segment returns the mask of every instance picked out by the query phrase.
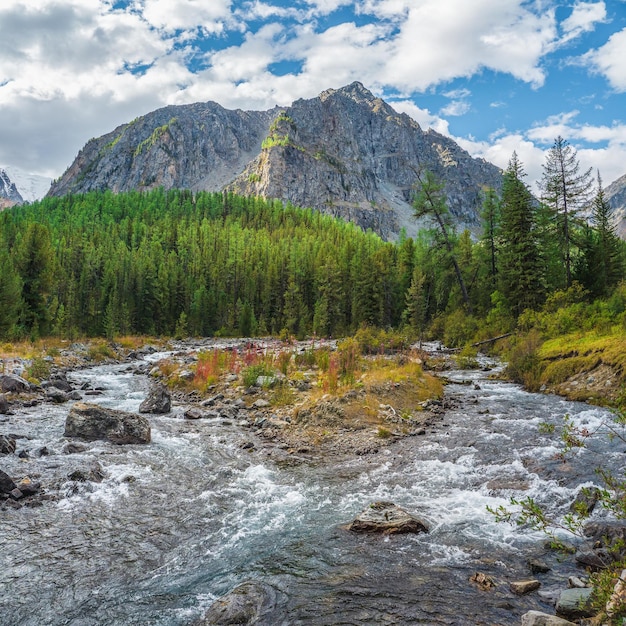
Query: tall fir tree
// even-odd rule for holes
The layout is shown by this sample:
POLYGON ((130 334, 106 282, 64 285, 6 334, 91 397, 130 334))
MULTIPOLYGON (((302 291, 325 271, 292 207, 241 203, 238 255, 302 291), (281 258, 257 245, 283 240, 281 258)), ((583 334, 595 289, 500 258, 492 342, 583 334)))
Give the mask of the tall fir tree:
POLYGON ((565 269, 565 287, 571 286, 572 282, 573 256, 575 240, 575 234, 580 211, 588 206, 592 192, 591 168, 581 172, 576 150, 563 137, 558 136, 547 155, 540 184, 542 202, 546 205, 551 212, 560 248, 562 259, 565 269))
POLYGON ((500 248, 498 280, 499 291, 504 295, 512 313, 517 316, 527 308, 534 308, 542 302, 545 294, 542 276, 542 266, 536 239, 534 207, 532 194, 523 180, 525 173, 515 151, 504 174, 501 207, 501 219, 499 232, 500 248))

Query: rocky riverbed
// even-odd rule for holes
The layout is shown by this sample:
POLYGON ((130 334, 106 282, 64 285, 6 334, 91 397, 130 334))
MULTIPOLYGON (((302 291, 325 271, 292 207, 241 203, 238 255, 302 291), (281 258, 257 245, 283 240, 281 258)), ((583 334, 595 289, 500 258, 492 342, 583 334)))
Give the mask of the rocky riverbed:
MULTIPOLYGON (((236 611, 252 611, 249 623, 328 624, 334 619, 356 624, 512 624, 530 611, 553 614, 570 577, 576 598, 594 559, 606 557, 606 547, 598 543, 607 526, 600 512, 588 544, 578 543, 576 556, 561 562, 532 531, 496 525, 484 509, 527 494, 565 510, 594 475, 587 459, 565 464, 555 458, 556 442, 536 432, 539 420, 558 421, 566 411, 584 425, 603 419, 601 410, 523 392, 515 386, 489 379, 487 371, 449 371, 445 395, 417 401, 402 380, 365 379, 351 388, 325 394, 315 370, 292 378, 287 396, 279 375, 244 386, 240 375, 225 373, 202 390, 168 384, 175 377, 184 380, 208 345, 173 344, 165 353, 150 348, 117 357, 119 362, 88 369, 57 369, 37 386, 5 373, 5 414, 0 416, 2 532, 8 539, 0 582, 8 588, 39 588, 43 600, 30 607, 18 599, 3 606, 9 624, 189 624, 209 617, 218 597, 236 587, 236 611), (149 443, 121 443, 66 429, 80 403, 147 417, 152 431, 149 443), (349 524, 363 511, 394 518, 397 503, 409 521, 418 519, 424 531, 414 536, 384 532, 381 538, 350 539, 349 524), (75 561, 57 560, 53 554, 68 554, 68 545, 75 561), (57 583, 72 591, 56 594, 57 583), (123 596, 126 612, 114 598, 123 596), (45 603, 57 606, 53 615, 45 603)), ((620 457, 610 447, 603 453, 609 464, 620 457)), ((545 618, 529 614, 523 624, 541 624, 545 618)), ((560 605, 559 611, 571 619, 583 619, 560 605)), ((258 349, 282 350, 284 346, 265 344, 258 349)))

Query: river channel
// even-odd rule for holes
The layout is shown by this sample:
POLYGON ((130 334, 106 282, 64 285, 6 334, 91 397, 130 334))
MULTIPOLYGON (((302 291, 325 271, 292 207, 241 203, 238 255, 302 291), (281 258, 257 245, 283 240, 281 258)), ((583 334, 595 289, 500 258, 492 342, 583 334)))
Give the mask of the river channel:
MULTIPOLYGON (((82 453, 64 454, 64 422, 70 405, 39 405, 2 418, 0 433, 18 435, 18 449, 29 449, 30 458, 1 457, 0 467, 13 477, 33 476, 58 497, 39 506, 0 511, 0 623, 4 626, 179 626, 191 624, 219 597, 243 581, 256 580, 272 586, 278 595, 270 625, 506 625, 517 624, 527 610, 553 611, 536 593, 521 597, 511 594, 508 582, 529 576, 528 557, 539 557, 553 567, 550 573, 539 575, 544 589, 564 584, 568 574, 580 573, 572 564, 543 549, 544 536, 529 529, 496 522, 486 508, 509 504, 509 498, 531 496, 556 513, 565 513, 580 486, 594 483, 594 466, 622 463, 624 444, 599 442, 566 463, 558 459, 559 437, 541 432, 540 422, 559 424, 567 413, 578 424, 592 429, 607 417, 604 409, 567 401, 555 396, 527 393, 515 385, 490 379, 484 371, 452 371, 445 393, 455 401, 442 422, 422 436, 408 437, 366 456, 321 459, 315 456, 290 465, 241 447, 255 437, 254 432, 228 420, 184 420, 179 405, 167 416, 150 416, 153 442, 145 446, 116 446, 103 442, 88 443, 82 453), (356 535, 342 527, 374 500, 389 500, 429 522, 429 534, 381 537, 356 535), (104 481, 78 483, 68 478, 72 471, 88 467, 96 461, 104 468, 104 481), (477 571, 493 577, 498 586, 485 592, 468 579, 477 571), (50 454, 39 457, 34 453, 45 446, 50 454)), ((127 364, 101 366, 74 372, 67 377, 78 385, 86 382, 104 392, 87 400, 113 408, 136 412, 150 385, 147 376, 130 373, 127 364)))

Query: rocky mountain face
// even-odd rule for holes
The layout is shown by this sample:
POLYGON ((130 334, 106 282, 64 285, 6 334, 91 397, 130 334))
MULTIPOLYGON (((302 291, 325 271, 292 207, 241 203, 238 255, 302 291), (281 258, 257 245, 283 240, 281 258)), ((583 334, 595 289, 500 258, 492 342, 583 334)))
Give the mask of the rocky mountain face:
POLYGON ((605 190, 606 198, 611 206, 615 211, 617 226, 617 232, 621 237, 626 239, 626 173, 609 185, 605 190))
POLYGON ((8 175, 4 169, 0 168, 0 209, 9 207, 23 202, 23 198, 18 191, 15 184, 10 179, 8 175))
POLYGON ((61 178, 52 185, 49 195, 61 195, 99 189, 123 191, 158 187, 216 191, 227 190, 242 194, 276 198, 356 222, 365 229, 370 228, 387 238, 396 238, 403 227, 412 235, 418 228, 412 217, 411 199, 419 172, 428 167, 445 181, 449 207, 461 228, 478 229, 483 188, 488 187, 501 188, 501 170, 486 161, 473 158, 453 141, 431 130, 425 131, 406 114, 400 114, 357 82, 341 89, 325 91, 316 98, 296 101, 289 107, 260 112, 230 111, 212 102, 163 108, 133 121, 100 138, 90 140, 61 178))

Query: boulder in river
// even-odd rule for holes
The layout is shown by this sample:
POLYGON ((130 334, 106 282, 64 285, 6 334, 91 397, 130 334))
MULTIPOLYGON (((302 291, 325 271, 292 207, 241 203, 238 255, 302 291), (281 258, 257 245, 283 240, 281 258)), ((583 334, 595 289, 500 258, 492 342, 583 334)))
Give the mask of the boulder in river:
POLYGON ((164 414, 170 412, 171 408, 171 396, 165 385, 154 385, 145 400, 141 404, 138 411, 141 413, 164 414))
POLYGON ((8 436, 2 435, 0 438, 0 454, 13 454, 16 449, 16 442, 14 438, 8 436))
POLYGON ((274 624, 272 617, 276 604, 276 592, 272 587, 266 584, 254 581, 248 581, 236 587, 228 593, 215 601, 201 618, 193 622, 193 626, 224 626, 228 625, 249 626, 253 625, 258 626, 274 624))
POLYGON ((16 485, 12 478, 7 474, 4 471, 0 470, 0 494, 10 494, 16 487, 16 485))
POLYGON ((553 615, 548 614, 537 611, 530 611, 522 616, 521 626, 575 626, 574 623, 553 615))
POLYGON ((54 403, 61 404, 66 402, 70 399, 68 393, 54 386, 46 388, 46 399, 54 403))
POLYGON ((105 440, 115 444, 142 444, 149 443, 151 439, 151 431, 149 423, 145 417, 131 413, 107 408, 92 404, 77 402, 71 409, 66 419, 64 436, 73 437, 89 441, 98 440, 105 440))
POLYGON ((21 376, 4 374, 0 376, 0 392, 9 392, 18 393, 30 391, 30 384, 23 378, 21 376))
POLYGON ((5 397, 1 392, 0 394, 0 414, 8 414, 10 409, 9 408, 9 404, 5 397))
POLYGON ((577 619, 594 616, 595 612, 591 605, 591 596, 593 592, 593 588, 574 588, 570 589, 566 589, 562 591, 556 606, 556 610, 558 614, 571 619, 577 619))
POLYGON ((510 587, 511 591, 517 595, 525 595, 533 591, 537 590, 540 586, 540 581, 533 579, 523 579, 525 580, 513 581, 510 583, 510 587))
POLYGON ((429 532, 429 528, 426 523, 390 502, 379 501, 371 504, 362 511, 357 516, 348 526, 348 530, 361 533, 382 533, 387 534, 416 533, 429 532))

